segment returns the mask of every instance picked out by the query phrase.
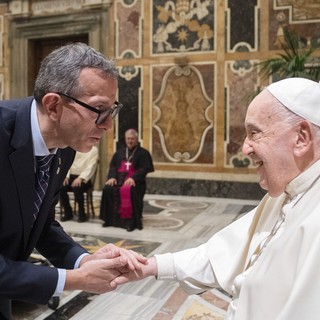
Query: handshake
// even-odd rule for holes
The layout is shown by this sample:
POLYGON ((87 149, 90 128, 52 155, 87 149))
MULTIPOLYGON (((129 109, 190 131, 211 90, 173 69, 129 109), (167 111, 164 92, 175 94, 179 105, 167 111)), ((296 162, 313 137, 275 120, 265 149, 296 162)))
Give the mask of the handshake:
POLYGON ((157 276, 157 268, 156 259, 153 257, 147 259, 147 258, 133 251, 120 248, 112 244, 108 244, 93 254, 84 256, 78 269, 67 270, 64 290, 81 290, 93 293, 99 294, 111 291, 117 288, 118 285, 128 282, 142 279, 148 276, 157 276))

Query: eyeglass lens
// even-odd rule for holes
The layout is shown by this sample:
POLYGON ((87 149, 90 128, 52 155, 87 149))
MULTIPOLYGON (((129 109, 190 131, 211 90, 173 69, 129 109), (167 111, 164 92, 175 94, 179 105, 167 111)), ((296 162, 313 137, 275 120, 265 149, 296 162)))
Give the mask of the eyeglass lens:
POLYGON ((58 92, 57 93, 57 94, 64 96, 74 101, 78 104, 98 114, 97 118, 95 122, 98 125, 102 124, 111 114, 113 120, 119 113, 123 106, 122 104, 117 101, 115 102, 114 106, 104 111, 101 111, 79 100, 64 93, 58 92))
POLYGON ((96 121, 96 124, 102 124, 111 114, 112 119, 114 119, 119 113, 123 106, 121 103, 117 102, 116 102, 114 107, 110 109, 104 111, 100 113, 96 121))

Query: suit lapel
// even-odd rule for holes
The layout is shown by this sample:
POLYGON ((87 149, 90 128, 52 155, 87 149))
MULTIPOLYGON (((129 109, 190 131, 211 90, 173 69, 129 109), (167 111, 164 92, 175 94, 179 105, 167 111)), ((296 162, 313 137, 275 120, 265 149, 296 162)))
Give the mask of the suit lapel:
POLYGON ((17 189, 17 193, 20 203, 21 217, 23 221, 24 233, 24 244, 26 245, 32 228, 33 220, 33 211, 35 182, 34 165, 33 152, 29 156, 28 151, 20 149, 12 154, 10 157, 11 162, 15 179, 17 189))
POLYGON ((21 105, 17 109, 17 113, 15 127, 10 145, 15 149, 9 157, 13 170, 17 191, 17 197, 19 198, 21 214, 21 219, 23 220, 24 234, 24 245, 26 246, 31 230, 33 222, 33 212, 32 212, 34 200, 35 179, 34 170, 34 164, 33 145, 31 131, 30 108, 32 100, 31 98, 21 101, 21 105))
POLYGON ((75 155, 74 151, 68 148, 57 151, 57 155, 53 158, 50 173, 50 179, 47 191, 42 203, 36 224, 34 224, 33 212, 34 210, 35 186, 35 164, 33 144, 31 130, 31 117, 30 113, 31 109, 32 97, 24 100, 16 101, 14 105, 17 109, 14 130, 12 134, 11 144, 12 152, 9 157, 15 181, 16 189, 16 193, 15 197, 19 202, 21 219, 23 224, 23 232, 24 252, 27 253, 32 250, 37 241, 50 212, 50 210, 54 210, 53 201, 57 191, 57 186, 61 185, 66 174, 71 165, 75 155))

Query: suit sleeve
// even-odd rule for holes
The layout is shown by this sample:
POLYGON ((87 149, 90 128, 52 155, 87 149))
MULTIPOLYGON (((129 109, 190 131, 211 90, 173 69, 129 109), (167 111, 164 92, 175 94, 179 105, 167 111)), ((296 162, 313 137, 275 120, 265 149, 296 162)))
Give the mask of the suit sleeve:
POLYGON ((54 268, 43 266, 38 266, 29 262, 14 261, 7 259, 0 255, 0 296, 4 297, 11 300, 20 300, 27 301, 38 304, 45 304, 52 296, 55 290, 58 278, 58 271, 54 268))
POLYGON ((40 254, 42 254, 45 258, 49 260, 52 265, 57 268, 74 269, 75 263, 79 256, 87 252, 84 248, 77 243, 65 232, 60 224, 52 218, 47 220, 47 222, 36 247, 40 254))

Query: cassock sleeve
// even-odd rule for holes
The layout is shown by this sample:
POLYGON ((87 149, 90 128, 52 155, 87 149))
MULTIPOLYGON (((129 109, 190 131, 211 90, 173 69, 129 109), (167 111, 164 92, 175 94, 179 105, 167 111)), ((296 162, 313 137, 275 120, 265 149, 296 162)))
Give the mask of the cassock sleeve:
POLYGON ((137 170, 132 176, 132 178, 136 181, 142 181, 146 179, 147 174, 154 171, 154 168, 152 158, 150 154, 146 149, 142 148, 140 148, 137 153, 136 158, 133 159, 133 168, 137 170))

